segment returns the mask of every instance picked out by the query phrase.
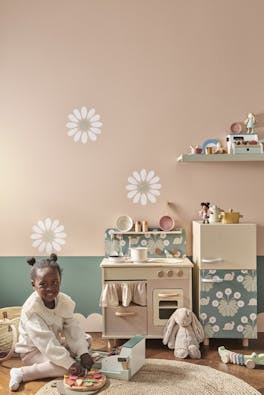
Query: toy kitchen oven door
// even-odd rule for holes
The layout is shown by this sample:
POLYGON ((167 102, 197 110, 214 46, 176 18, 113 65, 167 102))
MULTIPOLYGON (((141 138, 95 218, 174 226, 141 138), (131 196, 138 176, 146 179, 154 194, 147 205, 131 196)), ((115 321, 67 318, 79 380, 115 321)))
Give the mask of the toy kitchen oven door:
POLYGON ((184 278, 180 280, 150 280, 148 283, 148 330, 149 336, 155 338, 163 338, 163 329, 167 321, 177 308, 185 307, 192 308, 192 301, 190 283, 189 278, 184 278))
POLYGON ((153 324, 157 326, 161 326, 165 325, 167 321, 177 308, 183 307, 183 289, 153 289, 153 324))

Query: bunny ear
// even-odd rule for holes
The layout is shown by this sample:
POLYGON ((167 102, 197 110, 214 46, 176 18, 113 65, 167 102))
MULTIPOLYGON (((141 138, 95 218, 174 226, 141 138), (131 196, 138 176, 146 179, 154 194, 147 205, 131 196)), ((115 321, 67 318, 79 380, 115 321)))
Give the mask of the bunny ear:
POLYGON ((175 323, 174 327, 173 327, 172 331, 168 340, 168 348, 170 349, 174 349, 175 347, 175 342, 177 333, 179 329, 179 325, 175 323))
POLYGON ((171 315, 164 327, 163 332, 163 343, 165 346, 168 342, 174 326, 176 324, 174 319, 173 315, 171 315))
POLYGON ((199 343, 203 341, 204 339, 204 331, 202 326, 200 322, 197 318, 195 314, 192 311, 192 327, 195 335, 199 343))

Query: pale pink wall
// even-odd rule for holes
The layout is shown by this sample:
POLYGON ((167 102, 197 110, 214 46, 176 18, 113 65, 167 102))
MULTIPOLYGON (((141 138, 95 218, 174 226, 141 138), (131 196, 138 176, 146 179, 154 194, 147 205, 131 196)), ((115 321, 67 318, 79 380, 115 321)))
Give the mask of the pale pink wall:
POLYGON ((263 26, 264 4, 262 0, 126 0, 0 0, 0 7, 0 164, 1 193, 0 198, 0 255, 39 255, 38 248, 32 247, 32 227, 44 218, 58 219, 68 237, 59 255, 104 255, 104 228, 113 226, 118 215, 127 214, 136 219, 147 219, 150 224, 157 225, 159 217, 166 213, 174 215, 178 226, 186 227, 188 234, 187 252, 191 255, 191 220, 196 218, 202 200, 217 204, 226 210, 231 207, 245 215, 243 220, 258 223, 258 254, 264 256, 263 163, 226 163, 204 164, 177 163, 176 158, 183 152, 187 152, 190 144, 202 144, 207 138, 216 138, 224 142, 231 123, 243 120, 249 111, 256 113, 261 138, 264 130, 260 121, 264 108, 264 77, 263 26), (67 117, 74 108, 94 107, 103 125, 96 141, 75 142, 67 134, 67 117), (161 188, 156 203, 134 204, 127 196, 128 177, 140 169, 153 170, 160 179, 161 188))

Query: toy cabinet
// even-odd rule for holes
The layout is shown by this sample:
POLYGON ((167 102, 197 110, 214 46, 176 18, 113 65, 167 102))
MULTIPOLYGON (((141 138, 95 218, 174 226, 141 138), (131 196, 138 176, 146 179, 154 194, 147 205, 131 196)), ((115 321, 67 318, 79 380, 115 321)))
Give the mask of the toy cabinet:
POLYGON ((244 346, 248 346, 248 339, 257 338, 257 283, 256 260, 256 225, 244 223, 238 224, 224 224, 220 223, 204 224, 198 221, 193 221, 193 251, 194 273, 195 303, 195 311, 204 327, 205 335, 205 344, 209 344, 209 338, 241 338, 244 346))
POLYGON ((128 338, 138 334, 142 335, 146 338, 163 338, 163 329, 170 315, 179 307, 187 307, 192 309, 192 262, 187 258, 178 259, 178 261, 170 263, 170 258, 168 263, 152 262, 132 263, 125 262, 117 263, 111 262, 106 258, 101 262, 102 276, 102 290, 101 302, 103 317, 103 330, 102 337, 110 339, 115 339, 128 338))

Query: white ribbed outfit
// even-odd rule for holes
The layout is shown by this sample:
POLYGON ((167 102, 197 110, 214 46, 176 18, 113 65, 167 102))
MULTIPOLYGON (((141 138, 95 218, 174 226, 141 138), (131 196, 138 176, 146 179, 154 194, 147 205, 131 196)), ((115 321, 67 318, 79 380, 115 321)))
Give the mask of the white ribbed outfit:
POLYGON ((55 377, 64 375, 75 361, 74 356, 78 357, 83 354, 88 352, 88 344, 85 338, 85 334, 80 327, 78 322, 74 316, 75 302, 67 295, 60 292, 57 297, 54 310, 46 307, 37 292, 33 292, 23 305, 19 327, 19 339, 15 351, 20 354, 22 360, 26 366, 22 366, 23 382, 49 377, 55 377))

